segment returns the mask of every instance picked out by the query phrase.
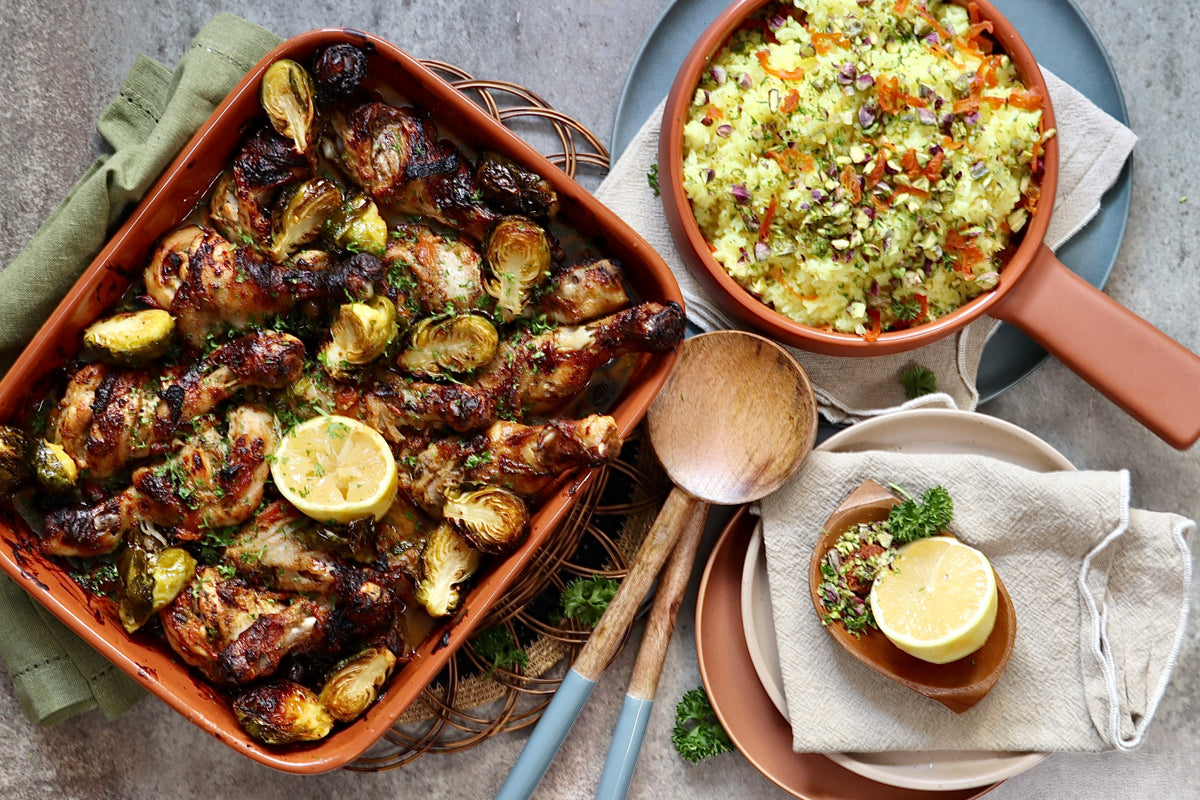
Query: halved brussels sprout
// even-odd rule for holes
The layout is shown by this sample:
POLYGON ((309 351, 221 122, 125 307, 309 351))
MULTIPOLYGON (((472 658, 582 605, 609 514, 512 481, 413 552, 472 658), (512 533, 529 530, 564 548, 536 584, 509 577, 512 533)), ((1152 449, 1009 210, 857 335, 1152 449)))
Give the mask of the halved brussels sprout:
POLYGON ((323 685, 319 698, 321 703, 334 719, 340 722, 350 722, 356 719, 376 701, 379 692, 390 676, 396 664, 396 657, 389 649, 382 647, 373 647, 339 663, 323 685))
POLYGON ((99 359, 105 363, 131 367, 141 366, 163 355, 171 345, 175 326, 174 317, 163 309, 148 309, 139 311, 120 313, 97 321, 86 329, 83 337, 85 346, 99 359))
POLYGON ((557 213, 559 206, 558 198, 550 182, 536 173, 494 152, 485 152, 479 160, 476 172, 477 182, 485 200, 492 206, 507 214, 518 214, 534 217, 552 216, 557 213))
POLYGON ((40 439, 33 446, 33 467, 35 477, 43 489, 52 494, 64 494, 71 491, 75 486, 78 478, 78 468, 74 460, 69 456, 61 445, 40 439))
POLYGON ((239 695, 233 702, 233 711, 240 725, 250 736, 267 744, 278 745, 319 740, 330 734, 335 720, 321 703, 317 695, 306 687, 288 680, 276 680, 252 688, 239 695))
POLYGON ((331 329, 331 339, 321 351, 319 358, 329 373, 335 377, 345 377, 348 367, 359 366, 369 363, 382 354, 398 333, 397 316, 395 306, 387 297, 376 296, 364 301, 341 305, 331 329))
POLYGON ((485 290, 496 299, 498 308, 509 318, 519 315, 527 302, 531 290, 549 276, 551 264, 551 249, 545 231, 533 221, 523 217, 513 216, 499 220, 489 235, 485 255, 493 278, 485 283, 485 290))
POLYGON ((426 318, 413 327, 408 348, 399 357, 398 364, 407 371, 422 375, 434 376, 464 372, 487 364, 495 355, 500 340, 495 326, 484 317, 473 314, 464 314, 442 319, 426 318))
POLYGON ((274 209, 272 224, 272 240, 267 252, 276 261, 282 261, 300 246, 316 239, 329 217, 340 209, 343 199, 340 189, 330 180, 323 178, 314 178, 296 185, 274 209))
POLYGON ((388 233, 387 225, 374 201, 365 195, 358 195, 346 201, 328 220, 325 233, 328 240, 339 248, 355 252, 366 252, 381 256, 386 252, 388 233))
POLYGON ((314 87, 311 75, 297 62, 290 59, 279 59, 268 67, 262 76, 260 88, 260 102, 272 125, 279 134, 292 140, 298 152, 305 152, 314 137, 315 108, 314 103, 314 87))
POLYGON ((134 536, 118 560, 118 571, 121 581, 121 588, 118 609, 123 626, 131 633, 139 629, 157 612, 168 605, 194 577, 197 561, 181 547, 162 547, 160 542, 151 535, 134 536))
POLYGON ((10 495, 28 482, 32 473, 29 457, 31 446, 29 438, 22 430, 8 426, 0 426, 0 495, 10 495))
POLYGON ((460 585, 471 578, 481 563, 482 555, 446 523, 441 523, 431 534, 421 557, 422 576, 416 587, 415 597, 432 617, 445 617, 457 608, 460 599, 460 585))
POLYGON ((443 510, 443 515, 460 535, 477 549, 487 553, 500 554, 511 552, 520 544, 528 531, 529 513, 523 500, 507 489, 495 486, 486 486, 480 489, 448 495, 443 510))

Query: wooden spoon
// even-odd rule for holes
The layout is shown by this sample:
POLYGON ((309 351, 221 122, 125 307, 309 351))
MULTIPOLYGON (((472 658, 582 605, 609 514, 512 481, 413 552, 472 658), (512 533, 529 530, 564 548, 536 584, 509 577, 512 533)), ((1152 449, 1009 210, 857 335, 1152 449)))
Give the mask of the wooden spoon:
MULTIPOLYGON (((937 701, 959 714, 974 706, 992 689, 1009 661, 1016 635, 1016 616, 1011 599, 1001 579, 997 574, 998 610, 993 631, 981 649, 959 660, 941 665, 926 662, 900 650, 878 630, 868 628, 855 637, 841 623, 833 622, 826 627, 835 640, 857 659, 881 674, 922 695, 937 701)), ((900 501, 892 492, 874 481, 867 480, 847 496, 826 522, 823 533, 815 546, 810 567, 809 583, 812 600, 819 616, 826 613, 818 589, 821 580, 820 565, 826 554, 843 532, 858 524, 884 520, 900 501)))
MULTIPOLYGON (((760 499, 782 485, 800 465, 815 441, 817 414, 814 394, 805 372, 782 347, 758 335, 736 331, 717 331, 685 340, 670 376, 649 408, 646 427, 652 446, 675 486, 635 556, 625 579, 550 703, 497 796, 498 800, 528 798, 545 772, 604 668, 611 660, 661 567, 679 539, 685 543, 685 562, 671 570, 677 575, 689 570, 711 504, 738 504, 760 499)), ((621 714, 643 719, 640 725, 619 723, 618 731, 629 728, 636 740, 627 740, 624 752, 633 756, 627 767, 615 770, 621 777, 601 783, 622 795, 630 777, 656 680, 646 681, 644 672, 637 685, 647 686, 651 697, 629 699, 621 714)), ((665 650, 674 616, 671 612, 666 625, 659 625, 650 647, 665 650)), ((652 672, 661 671, 662 659, 657 653, 647 659, 652 672)), ((678 578, 671 580, 671 594, 681 594, 678 578)))

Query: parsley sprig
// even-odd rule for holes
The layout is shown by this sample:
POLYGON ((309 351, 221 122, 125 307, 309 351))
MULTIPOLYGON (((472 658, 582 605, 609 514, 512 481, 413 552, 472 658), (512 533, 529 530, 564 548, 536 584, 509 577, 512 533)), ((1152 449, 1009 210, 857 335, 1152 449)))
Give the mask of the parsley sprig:
POLYGON ((500 627, 492 627, 480 632, 471 642, 472 650, 482 659, 492 664, 485 677, 489 677, 495 669, 510 669, 528 666, 528 655, 518 644, 508 629, 500 627))
POLYGON ((926 490, 918 501, 898 485, 892 484, 888 487, 905 499, 891 509, 888 519, 888 528, 895 543, 900 544, 935 535, 944 530, 953 518, 953 502, 947 490, 939 485, 926 490))
POLYGON ((685 693, 676 707, 676 714, 671 736, 672 743, 681 757, 693 763, 732 750, 733 746, 729 736, 719 722, 704 687, 698 687, 685 693))
POLYGON ((573 580, 564 588, 561 599, 562 617, 574 620, 588 628, 594 628, 602 616, 619 588, 619 581, 602 575, 588 578, 581 577, 573 580))

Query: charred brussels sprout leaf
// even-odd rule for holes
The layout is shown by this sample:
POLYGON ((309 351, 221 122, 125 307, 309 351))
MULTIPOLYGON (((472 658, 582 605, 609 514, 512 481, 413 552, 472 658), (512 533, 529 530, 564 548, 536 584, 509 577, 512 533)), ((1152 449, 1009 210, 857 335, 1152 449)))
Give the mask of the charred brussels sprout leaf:
POLYGON ((278 680, 252 688, 239 695, 233 703, 233 711, 240 725, 252 737, 268 744, 279 745, 319 740, 328 735, 334 725, 334 718, 324 707, 315 693, 300 684, 284 680, 278 680))
POLYGON ((106 363, 122 366, 135 367, 142 366, 163 355, 171 345, 176 321, 166 310, 148 309, 139 311, 122 313, 96 321, 84 331, 84 344, 98 359, 106 363))
POLYGON ((432 617, 443 617, 455 610, 460 600, 460 585, 469 579, 479 567, 481 560, 481 553, 473 548, 447 524, 443 523, 436 528, 430 536, 421 557, 422 576, 416 587, 416 598, 432 617))
POLYGON ((139 629, 157 612, 168 605, 194 577, 197 562, 187 551, 179 547, 162 548, 153 537, 135 537, 118 560, 118 572, 120 579, 119 615, 125 629, 131 633, 139 629))
POLYGON ((460 535, 478 550, 492 554, 501 554, 513 551, 524 538, 528 530, 529 514, 526 506, 522 499, 508 490, 500 487, 487 486, 473 491, 449 495, 443 509, 443 515, 460 535))
POLYGON ((558 198, 550 182, 540 175, 494 152, 485 152, 479 160, 476 173, 477 182, 484 198, 489 204, 507 214, 516 214, 534 217, 555 216, 559 207, 558 198))
POLYGON ((272 125, 279 134, 293 140, 297 152, 305 152, 314 138, 315 109, 314 104, 314 86, 311 76, 299 63, 290 59, 280 59, 273 63, 263 74, 260 89, 260 102, 272 125))
POLYGON ((498 308, 509 318, 518 316, 527 302, 532 289, 548 276, 551 264, 551 250, 544 229, 527 218, 515 216, 502 219, 494 227, 489 235, 485 254, 492 276, 485 286, 488 293, 496 298, 498 308))
POLYGON ((382 256, 386 250, 388 233, 387 225, 374 201, 365 195, 358 195, 346 201, 327 221, 325 231, 326 237, 335 247, 354 252, 365 252, 382 256))
POLYGON ((411 373, 433 376, 465 372, 487 364, 495 355, 499 340, 495 325, 480 315, 466 314, 439 320, 432 318, 423 320, 412 329, 409 346, 399 358, 399 365, 411 373))
POLYGON ((394 304, 387 297, 377 296, 366 301, 341 305, 331 330, 331 339, 321 351, 320 359, 329 373, 335 377, 344 377, 349 367, 360 366, 371 362, 382 354, 398 333, 397 316, 394 304))
POLYGON ((65 494, 74 489, 78 478, 78 469, 76 463, 66 452, 61 445, 38 439, 33 448, 33 466, 35 478, 41 487, 51 494, 65 494))
POLYGON ((313 64, 313 73, 319 96, 324 102, 347 97, 356 92, 368 71, 368 55, 361 49, 349 43, 341 43, 328 46, 319 52, 313 64))
POLYGON ((11 494, 28 482, 32 473, 29 457, 31 446, 29 439, 24 432, 10 426, 0 426, 0 494, 7 495, 11 494))
POLYGON ((341 192, 334 183, 324 178, 315 178, 303 182, 294 187, 276 207, 272 218, 272 238, 269 253, 274 260, 281 261, 285 259, 300 246, 316 239, 328 219, 341 208, 343 200, 341 192))
POLYGON ((321 703, 334 719, 340 722, 350 722, 357 718, 374 703, 380 691, 392 673, 396 663, 395 655, 387 648, 373 647, 351 658, 340 662, 323 685, 319 698, 321 703))

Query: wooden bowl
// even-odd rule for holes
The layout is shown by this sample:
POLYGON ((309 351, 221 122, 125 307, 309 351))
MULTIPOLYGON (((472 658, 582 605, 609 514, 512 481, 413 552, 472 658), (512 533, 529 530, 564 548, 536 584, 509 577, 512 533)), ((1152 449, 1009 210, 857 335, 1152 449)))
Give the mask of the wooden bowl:
MULTIPOLYGON (((65 297, 0 384, 0 420, 9 421, 23 413, 59 368, 79 351, 82 330, 118 300, 141 269, 158 237, 182 223, 231 160, 246 125, 259 118, 258 81, 269 64, 285 56, 306 63, 317 48, 347 41, 370 51, 370 85, 427 109, 443 134, 455 139, 470 154, 494 150, 538 172, 552 184, 562 203, 559 218, 622 263, 633 294, 639 299, 682 303, 682 296, 668 267, 643 239, 569 177, 415 59, 382 38, 354 30, 330 28, 307 32, 284 42, 249 71, 193 137, 65 297)), ((126 634, 111 603, 88 594, 75 583, 60 564, 41 555, 35 537, 10 504, 0 507, 0 567, 82 638, 179 713, 238 752, 277 769, 300 773, 326 772, 352 761, 380 738, 439 671, 524 568, 597 473, 585 470, 564 476, 544 494, 545 500, 533 513, 529 538, 517 551, 492 563, 462 602, 461 611, 429 631, 417 645, 415 657, 393 676, 383 696, 364 716, 314 744, 274 747, 248 737, 233 716, 228 699, 189 670, 161 640, 145 634, 126 634)), ((675 353, 642 357, 611 412, 623 439, 634 430, 672 367, 675 353)))
MULTIPOLYGON (((856 636, 847 631, 844 625, 834 622, 826 626, 833 638, 854 657, 881 674, 916 692, 939 702, 957 713, 962 713, 975 705, 993 688, 1009 661, 1016 637, 1016 617, 1011 599, 1000 577, 996 575, 998 606, 995 627, 981 649, 961 659, 942 665, 929 663, 900 650, 877 629, 866 629, 856 636)), ((827 520, 822 535, 814 548, 809 577, 810 592, 817 614, 823 616, 825 611, 818 589, 821 579, 820 564, 841 533, 857 525, 886 519, 892 507, 901 500, 878 483, 868 480, 851 492, 827 520)))

